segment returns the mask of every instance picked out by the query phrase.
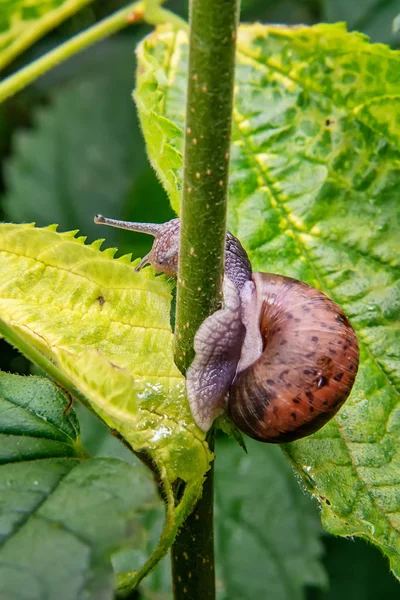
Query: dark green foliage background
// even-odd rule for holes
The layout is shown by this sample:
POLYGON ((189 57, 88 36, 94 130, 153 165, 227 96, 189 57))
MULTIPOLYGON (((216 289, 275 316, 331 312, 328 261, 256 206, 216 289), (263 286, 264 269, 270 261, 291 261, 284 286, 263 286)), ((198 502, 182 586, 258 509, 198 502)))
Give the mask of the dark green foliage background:
MULTIPOLYGON (((93 215, 97 212, 129 220, 165 221, 173 216, 165 194, 148 163, 131 94, 135 64, 133 49, 147 31, 144 25, 125 32, 79 55, 48 74, 26 90, 0 106, 0 218, 19 222, 35 220, 40 225, 58 222, 61 230, 78 228, 89 235, 90 241, 106 234, 108 244, 117 246, 122 253, 133 252, 134 256, 144 255, 151 242, 147 237, 116 230, 101 231, 93 225, 93 215)), ((400 34, 392 33, 392 20, 400 11, 400 0, 242 0, 242 20, 249 21, 304 23, 347 21, 349 29, 359 30, 369 35, 374 42, 382 42, 400 48, 400 34)), ((311 600, 398 598, 400 587, 390 573, 386 562, 377 550, 360 541, 347 540, 324 536, 324 562, 329 578, 329 589, 308 589, 304 597, 311 600)), ((125 4, 122 0, 105 0, 88 7, 39 43, 9 68, 9 73, 125 4)), ((84 410, 80 409, 83 440, 87 450, 96 456, 117 456, 128 460, 128 453, 84 410)), ((33 372, 33 367, 4 342, 0 340, 0 370, 24 374, 33 372)), ((150 586, 143 593, 142 598, 167 598, 163 593, 167 569, 164 564, 153 576, 150 586)), ((187 0, 171 0, 167 7, 187 17, 187 0)), ((230 519, 234 519, 234 508, 227 504, 230 519)))

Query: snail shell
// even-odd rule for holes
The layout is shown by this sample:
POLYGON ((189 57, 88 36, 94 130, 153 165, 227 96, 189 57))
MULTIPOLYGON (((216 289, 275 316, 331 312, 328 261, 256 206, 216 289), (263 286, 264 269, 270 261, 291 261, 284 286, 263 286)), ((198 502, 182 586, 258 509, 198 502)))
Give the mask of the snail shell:
POLYGON ((255 362, 237 375, 229 390, 228 410, 233 420, 242 432, 260 441, 281 443, 295 440, 315 432, 336 414, 349 395, 355 380, 358 367, 359 355, 357 339, 351 324, 338 305, 321 292, 306 284, 291 278, 267 273, 254 273, 253 278, 260 308, 257 318, 263 342, 262 354, 255 362))
MULTIPOLYGON (((262 442, 279 443, 293 441, 315 432, 334 416, 350 394, 357 373, 359 358, 357 337, 349 321, 338 305, 321 292, 302 282, 288 277, 266 273, 252 273, 247 255, 237 238, 227 232, 226 243, 224 289, 224 306, 206 319, 197 332, 194 340, 195 358, 187 372, 187 394, 194 420, 206 432, 220 413, 226 410, 239 429, 251 437, 262 442)), ((137 265, 137 271, 150 262, 156 271, 176 276, 178 264, 180 220, 175 219, 162 225, 117 221, 100 216, 95 217, 95 222, 151 234, 156 238, 150 253, 137 265)))

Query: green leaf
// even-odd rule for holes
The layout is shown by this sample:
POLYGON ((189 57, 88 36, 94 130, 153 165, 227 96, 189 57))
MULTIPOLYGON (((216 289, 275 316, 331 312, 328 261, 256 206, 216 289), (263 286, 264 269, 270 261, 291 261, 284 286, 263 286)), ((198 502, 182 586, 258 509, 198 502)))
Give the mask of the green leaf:
POLYGON ((2 0, 0 11, 0 70, 47 32, 55 27, 93 0, 32 0, 28 2, 24 0, 2 0))
POLYGON ((160 507, 152 479, 145 469, 114 459, 86 459, 80 446, 78 421, 72 408, 64 415, 68 403, 66 398, 49 380, 36 377, 23 377, 0 372, 0 596, 6 600, 56 598, 68 600, 113 597, 114 579, 110 559, 112 552, 129 544, 141 548, 146 538, 140 515, 160 507))
POLYGON ((0 465, 19 461, 59 457, 79 457, 82 452, 78 439, 79 433, 79 425, 74 411, 70 410, 66 416, 63 411, 69 406, 63 393, 48 380, 37 377, 23 377, 0 372, 0 465))
POLYGON ((173 361, 173 337, 170 325, 171 286, 165 278, 156 277, 151 269, 136 273, 128 255, 113 260, 115 249, 100 251, 98 241, 86 247, 83 238, 75 238, 75 232, 57 233, 54 227, 38 229, 28 225, 2 224, 0 228, 0 268, 2 285, 0 295, 0 317, 17 335, 27 347, 31 346, 53 362, 74 386, 88 398, 93 408, 111 428, 117 429, 136 451, 147 451, 171 483, 179 477, 187 482, 200 481, 207 469, 210 456, 204 434, 194 425, 185 396, 185 382, 173 361))
MULTIPOLYGON (((321 501, 323 526, 337 535, 360 535, 377 544, 389 558, 395 575, 400 578, 400 485, 398 475, 400 467, 399 426, 400 405, 399 322, 400 263, 398 194, 400 175, 398 100, 400 93, 399 54, 381 45, 370 45, 364 35, 346 33, 344 26, 269 27, 258 24, 239 28, 230 189, 229 229, 244 242, 255 270, 277 272, 303 280, 323 290, 341 305, 356 327, 361 347, 361 366, 353 393, 335 420, 309 438, 286 446, 285 451, 310 490, 321 501)), ((136 98, 150 157, 177 210, 180 196, 173 189, 175 179, 180 180, 187 51, 186 36, 163 27, 144 40, 138 50, 139 65, 136 98), (159 147, 154 146, 158 135, 159 147)))

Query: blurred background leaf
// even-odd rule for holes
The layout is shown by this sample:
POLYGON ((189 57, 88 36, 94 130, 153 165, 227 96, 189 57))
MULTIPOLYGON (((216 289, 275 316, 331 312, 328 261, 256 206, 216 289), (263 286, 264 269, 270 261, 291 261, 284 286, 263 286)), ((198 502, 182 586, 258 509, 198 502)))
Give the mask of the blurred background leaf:
POLYGON ((373 42, 379 42, 390 44, 394 47, 399 47, 399 35, 393 32, 392 23, 399 9, 399 0, 354 0, 350 2, 346 0, 323 0, 322 19, 327 20, 329 22, 346 21, 350 30, 358 30, 368 35, 373 42))
MULTIPOLYGON (((147 237, 116 230, 96 228, 92 222, 94 211, 120 218, 161 222, 171 217, 171 211, 164 192, 148 163, 131 93, 135 68, 134 46, 150 29, 140 26, 131 29, 83 53, 54 70, 21 93, 0 106, 0 158, 3 168, 0 174, 0 219, 26 221, 36 220, 41 225, 56 221, 60 222, 60 230, 79 228, 92 239, 106 235, 108 244, 118 246, 122 253, 130 251, 136 256, 143 255, 152 243, 147 237), (61 182, 57 176, 59 166, 66 164, 61 182)), ((371 36, 374 42, 390 43, 393 48, 400 47, 400 33, 392 33, 392 21, 400 11, 400 0, 242 0, 242 21, 305 23, 347 21, 350 29, 358 29, 371 36)), ((362 542, 322 536, 324 561, 329 580, 327 589, 309 588, 303 592, 306 600, 374 600, 381 597, 391 600, 399 597, 400 587, 389 571, 387 560, 374 548, 362 542)), ((126 4, 125 0, 101 0, 91 4, 43 39, 11 65, 8 72, 24 65, 66 39, 126 4)), ((136 460, 86 409, 78 407, 84 446, 95 456, 123 458, 126 462, 136 460)), ((148 600, 169 599, 169 560, 165 560, 141 585, 141 598, 148 600)), ((227 473, 229 460, 240 460, 230 441, 222 440, 217 486, 234 485, 237 472, 227 473)), ((0 369, 23 373, 31 372, 27 361, 0 340, 0 369)), ((262 469, 256 456, 248 470, 259 469, 263 480, 263 467, 267 478, 282 466, 274 461, 274 449, 261 447, 266 458, 262 469)), ((167 7, 187 18, 187 0, 170 0, 167 7)), ((304 496, 308 524, 316 523, 317 511, 312 502, 304 496)), ((163 515, 154 515, 149 535, 157 538, 163 515)), ((135 557, 122 553, 115 558, 116 568, 120 570, 135 557)), ((243 494, 249 494, 248 502, 257 501, 257 492, 243 479, 243 494)), ((261 535, 269 535, 270 518, 258 524, 261 535)), ((316 532, 312 525, 309 539, 317 543, 316 532)), ((313 583, 305 572, 303 582, 313 583)), ((232 507, 228 505, 229 520, 232 521, 232 507)))
MULTIPOLYGON (((137 461, 128 463, 114 458, 90 459, 82 450, 77 419, 74 411, 68 404, 68 400, 55 384, 42 377, 24 377, 0 372, 0 411, 2 416, 0 427, 0 598, 7 600, 55 598, 70 600, 83 598, 108 600, 113 597, 114 579, 110 557, 118 548, 134 547, 142 554, 148 543, 148 523, 162 511, 162 502, 154 485, 152 475, 137 461)), ((129 567, 136 568, 143 563, 132 562, 129 567)))
POLYGON ((0 9, 0 70, 25 49, 51 29, 94 0, 3 0, 0 9))

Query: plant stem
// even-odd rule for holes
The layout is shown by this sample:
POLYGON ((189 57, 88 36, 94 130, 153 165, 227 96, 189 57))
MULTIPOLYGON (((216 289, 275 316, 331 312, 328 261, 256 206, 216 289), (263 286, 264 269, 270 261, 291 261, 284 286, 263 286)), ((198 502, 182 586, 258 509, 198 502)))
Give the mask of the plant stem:
MULTIPOLYGON (((184 374, 194 357, 193 343, 194 336, 202 322, 219 307, 221 300, 225 245, 229 166, 232 118, 236 33, 239 14, 239 0, 190 0, 190 33, 188 83, 186 113, 182 209, 175 337, 175 361, 184 374)), ((171 551, 174 600, 215 600, 214 540, 213 535, 213 463, 204 484, 202 497, 179 531, 171 551)), ((213 450, 213 432, 207 439, 213 450)))
POLYGON ((201 323, 218 308, 221 302, 221 295, 225 244, 230 144, 231 138, 236 33, 238 17, 238 0, 192 0, 190 7, 190 36, 188 90, 186 110, 185 139, 179 270, 178 279, 175 348, 175 359, 179 368, 184 372, 193 360, 193 338, 201 323))
MULTIPOLYGON (((215 571, 214 548, 213 509, 213 491, 214 471, 213 465, 207 474, 203 488, 202 497, 197 504, 180 529, 171 550, 171 561, 174 599, 215 600, 215 571)), ((214 449, 213 436, 208 439, 210 450, 214 449)))
MULTIPOLYGON (((13 95, 54 67, 82 50, 99 41, 106 38, 131 24, 147 18, 147 6, 146 1, 138 1, 130 4, 126 7, 116 12, 107 18, 70 39, 45 55, 7 78, 0 83, 0 102, 13 95), (135 20, 131 18, 134 14, 138 15, 135 20)), ((175 14, 152 4, 149 14, 149 23, 154 24, 164 22, 169 22, 176 27, 187 28, 187 24, 175 14)))

